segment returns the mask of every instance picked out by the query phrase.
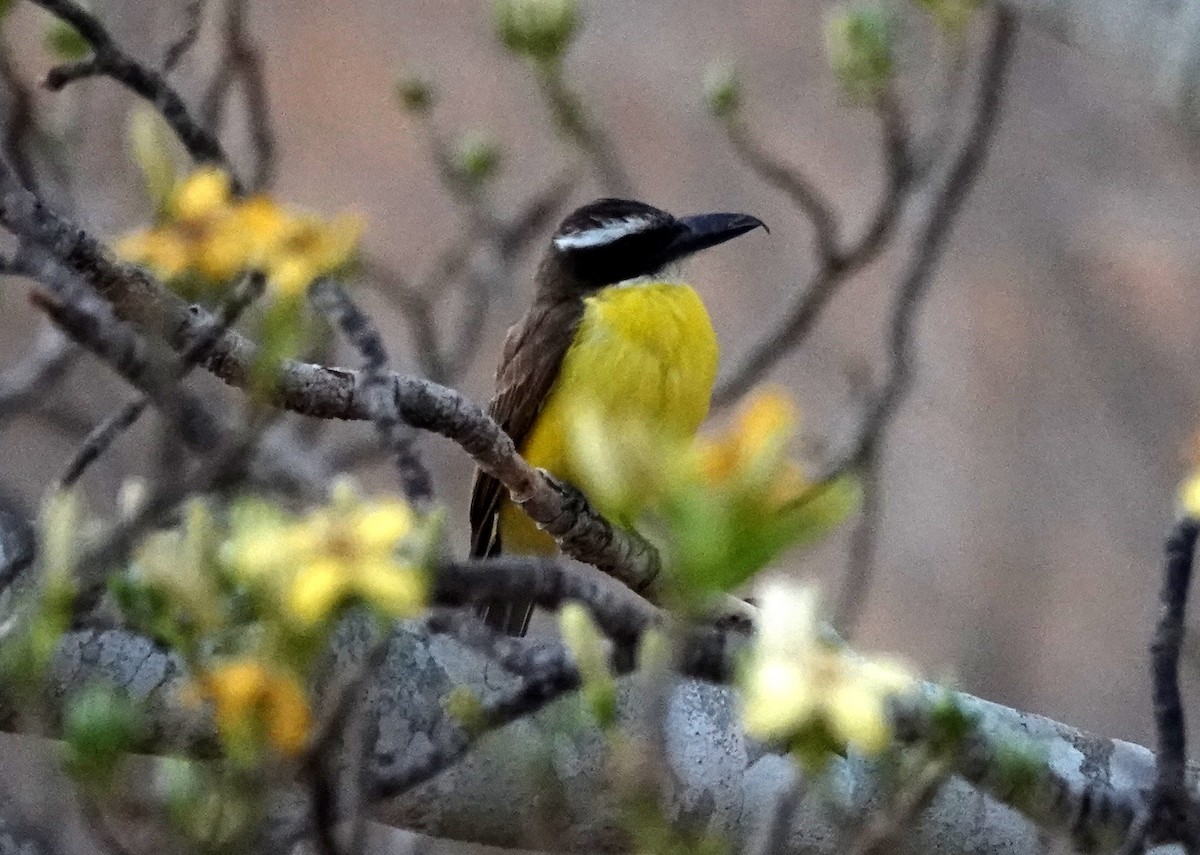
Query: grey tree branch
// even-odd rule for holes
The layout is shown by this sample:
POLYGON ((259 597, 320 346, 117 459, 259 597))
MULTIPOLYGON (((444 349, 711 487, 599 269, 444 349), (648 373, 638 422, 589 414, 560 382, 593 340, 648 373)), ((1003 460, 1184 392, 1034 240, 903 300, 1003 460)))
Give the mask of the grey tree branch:
MULTIPOLYGON (((1111 851, 1129 824, 1131 809, 1154 779, 1154 756, 1142 747, 1086 734, 1059 723, 960 694, 953 701, 976 717, 971 739, 952 777, 896 843, 896 852, 963 851, 1017 855, 1044 853, 1043 832, 1022 814, 1001 805, 997 798, 1015 801, 1045 828, 1072 834, 1100 851, 1111 851), (1010 780, 994 774, 998 753, 1030 742, 1050 761, 1047 776, 1015 791, 1010 780)), ((606 738, 592 727, 564 727, 577 703, 567 698, 476 743, 473 752, 440 776, 376 808, 379 818, 430 835, 518 847, 536 806, 554 792, 559 819, 544 847, 573 851, 618 851, 626 844, 621 810, 606 783, 606 738), (515 745, 524 756, 539 755, 538 775, 513 761, 515 745), (554 746, 554 750, 532 751, 538 745, 554 746)), ((666 808, 669 817, 686 817, 742 847, 762 828, 780 792, 794 784, 792 763, 745 739, 740 730, 737 701, 727 689, 704 682, 685 681, 672 691, 668 709, 666 808)), ((460 728, 442 708, 442 698, 463 685, 486 699, 511 693, 519 677, 495 687, 496 673, 486 669, 486 660, 450 639, 405 629, 394 635, 385 661, 365 697, 365 708, 379 730, 367 753, 372 768, 383 772, 434 750, 460 728)), ((199 710, 178 702, 186 678, 177 661, 137 637, 115 631, 71 633, 55 661, 51 691, 58 697, 96 678, 124 689, 148 706, 147 748, 212 752, 212 735, 199 710)), ((855 757, 836 759, 821 785, 805 785, 784 841, 783 853, 840 853, 846 811, 863 812, 881 796, 884 776, 876 765, 855 757)), ((919 705, 901 716, 903 739, 921 742, 935 726, 919 705)), ((355 646, 348 631, 338 649, 336 665, 347 673, 369 653, 366 633, 355 646)), ((633 680, 625 682, 620 710, 624 728, 638 721, 640 684, 633 680)), ((303 817, 293 817, 290 835, 305 827, 303 817)))
MULTIPOLYGON (((132 426, 152 402, 152 398, 145 393, 130 401, 91 430, 65 468, 60 480, 60 487, 68 488, 76 482, 93 462, 103 455, 120 434, 132 426)), ((222 332, 230 328, 265 288, 265 280, 262 274, 256 272, 249 275, 245 280, 219 308, 214 327, 201 337, 196 338, 180 355, 179 362, 172 373, 174 382, 182 380, 207 354, 222 332)))
POLYGON ((48 393, 78 358, 81 351, 53 327, 47 324, 39 333, 32 349, 24 359, 0 376, 0 420, 10 417, 48 393))
POLYGON ((163 74, 168 74, 172 71, 194 46, 200 34, 207 0, 188 0, 185 10, 185 26, 183 32, 165 50, 162 65, 163 74))
POLYGON ((340 285, 330 279, 319 279, 310 287, 309 296, 313 303, 338 326, 344 336, 363 357, 363 392, 368 398, 368 406, 381 443, 393 456, 404 494, 412 501, 423 506, 433 498, 432 478, 417 452, 415 432, 401 421, 394 397, 389 394, 390 381, 388 369, 388 358, 381 334, 370 319, 362 312, 340 285))
POLYGON ((592 165, 599 183, 606 192, 620 196, 629 196, 633 189, 633 184, 612 140, 601 126, 591 120, 578 96, 570 89, 565 80, 561 60, 535 66, 536 78, 542 95, 548 106, 554 123, 561 133, 585 155, 592 165))
POLYGON ((884 381, 868 400, 866 412, 845 456, 836 461, 819 481, 850 469, 861 470, 866 491, 863 511, 853 534, 848 572, 836 612, 838 629, 847 633, 860 612, 875 568, 876 527, 882 503, 878 473, 888 429, 912 383, 915 343, 915 322, 958 214, 983 167, 999 121, 1006 75, 1016 31, 1016 16, 1000 7, 994 12, 988 46, 980 72, 972 120, 940 181, 930 190, 931 197, 921 214, 890 319, 888 368, 884 381))

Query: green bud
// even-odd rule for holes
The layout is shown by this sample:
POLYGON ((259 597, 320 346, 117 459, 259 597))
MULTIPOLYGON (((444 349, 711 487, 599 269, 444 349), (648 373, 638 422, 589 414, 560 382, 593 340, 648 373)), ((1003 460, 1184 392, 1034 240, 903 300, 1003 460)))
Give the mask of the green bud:
POLYGON ((594 622, 589 612, 579 603, 569 603, 561 609, 559 617, 561 635, 576 664, 583 684, 581 694, 601 725, 607 725, 614 721, 616 713, 616 684, 608 663, 604 636, 594 622))
POLYGON ((895 66, 895 23, 890 12, 881 6, 870 5, 851 8, 843 7, 828 18, 826 26, 826 49, 831 70, 847 95, 857 103, 868 105, 874 103, 891 81, 895 66))
POLYGON ((81 60, 90 54, 91 47, 79 32, 74 27, 60 19, 56 18, 49 23, 44 34, 44 44, 47 49, 57 60, 65 62, 73 62, 81 60))
POLYGON ((995 749, 993 771, 994 783, 1005 802, 1020 808, 1032 806, 1039 789, 1039 785, 1046 775, 1047 759, 1040 747, 1028 741, 1016 739, 1010 742, 1001 742, 995 749))
POLYGON ((742 84, 736 68, 731 62, 713 63, 706 72, 704 80, 704 97, 710 111, 714 117, 721 119, 731 117, 740 108, 742 84))
POLYGON ((484 132, 472 131, 464 134, 457 140, 453 157, 453 163, 458 173, 471 183, 481 184, 493 178, 498 171, 502 158, 502 150, 494 138, 484 132))
POLYGON ((458 687, 450 692, 443 702, 446 712, 458 723, 461 728, 470 733, 481 734, 485 732, 487 727, 487 721, 484 707, 478 696, 472 691, 465 687, 458 687))
POLYGON ((43 505, 40 522, 43 566, 46 577, 52 579, 68 579, 72 576, 73 566, 79 546, 80 530, 83 523, 81 505, 77 492, 71 489, 60 489, 50 493, 43 505))
POLYGON ((127 143, 131 158, 141 173, 146 194, 157 216, 164 211, 177 179, 176 138, 159 112, 147 104, 141 103, 130 111, 126 132, 127 143))
POLYGON ((127 697, 109 687, 96 685, 86 689, 69 704, 63 733, 68 752, 68 764, 73 773, 91 783, 102 784, 111 777, 121 756, 133 746, 138 726, 137 712, 127 697))
POLYGON ((921 7, 932 16, 936 25, 949 35, 958 35, 964 30, 981 4, 979 0, 915 0, 916 4, 921 7))
POLYGON ((394 98, 401 109, 414 114, 425 114, 433 107, 435 99, 434 87, 429 80, 417 75, 410 75, 400 79, 394 84, 393 91, 394 98))
POLYGON ((551 62, 562 57, 570 45, 579 28, 578 0, 495 0, 494 11, 497 35, 506 48, 513 53, 541 63, 551 62))

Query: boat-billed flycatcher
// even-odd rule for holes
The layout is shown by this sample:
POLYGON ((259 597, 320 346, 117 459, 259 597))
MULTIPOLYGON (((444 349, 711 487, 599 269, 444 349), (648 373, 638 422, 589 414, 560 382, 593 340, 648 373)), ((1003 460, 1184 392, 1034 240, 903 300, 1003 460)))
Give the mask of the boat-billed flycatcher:
MULTIPOLYGON (((609 426, 636 425, 668 438, 691 437, 708 414, 719 349, 708 313, 692 287, 663 277, 664 269, 687 256, 763 226, 761 220, 745 214, 717 213, 679 217, 637 201, 604 198, 577 209, 560 224, 537 270, 535 300, 525 317, 508 332, 489 410, 531 464, 573 483, 570 419, 581 403, 594 408, 609 426)), ((500 482, 481 471, 476 474, 470 506, 473 557, 495 556, 504 548, 518 553, 553 554, 556 544, 508 500, 500 482)), ((492 603, 482 608, 488 623, 513 635, 524 635, 533 609, 531 603, 492 603)))

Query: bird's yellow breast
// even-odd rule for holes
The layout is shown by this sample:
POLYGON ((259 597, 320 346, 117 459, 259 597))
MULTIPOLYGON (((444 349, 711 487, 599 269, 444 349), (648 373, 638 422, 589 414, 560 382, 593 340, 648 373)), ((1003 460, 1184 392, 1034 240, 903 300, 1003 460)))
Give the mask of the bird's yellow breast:
MULTIPOLYGON (((716 337, 706 308, 692 287, 678 283, 656 282, 608 287, 587 298, 581 322, 541 412, 521 450, 528 462, 572 483, 580 483, 573 470, 574 455, 569 446, 575 434, 568 422, 583 404, 593 409, 611 429, 619 430, 622 424, 648 426, 652 435, 668 440, 692 436, 708 414, 718 358, 716 337)), ((522 552, 553 552, 552 539, 537 530, 524 514, 507 503, 501 510, 501 534, 505 547, 522 552)))

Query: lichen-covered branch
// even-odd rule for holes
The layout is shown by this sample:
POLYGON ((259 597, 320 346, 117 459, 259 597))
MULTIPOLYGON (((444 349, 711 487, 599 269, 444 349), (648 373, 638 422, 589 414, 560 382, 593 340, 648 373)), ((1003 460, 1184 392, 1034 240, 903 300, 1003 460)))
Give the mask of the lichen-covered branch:
MULTIPOLYGON (((1154 780, 1154 756, 1142 747, 1085 734, 1057 722, 956 693, 952 700, 973 718, 971 742, 950 779, 901 836, 892 852, 964 851, 1042 854, 1045 832, 1023 815, 995 799, 1011 799, 1046 825, 1109 852, 1128 822, 1130 810, 1154 780), (1031 778, 994 771, 1013 768, 1002 759, 1031 745, 1048 764, 1045 774, 1031 778)), ((597 729, 581 724, 576 700, 565 698, 489 737, 472 739, 473 751, 438 777, 377 808, 377 816, 396 825, 433 835, 510 846, 528 845, 529 818, 551 797, 559 820, 540 844, 569 851, 619 851, 627 845, 620 807, 606 783, 606 737, 597 729), (514 745, 535 764, 536 771, 515 761, 514 745)), ((730 690, 707 682, 683 681, 670 693, 664 758, 670 771, 664 799, 669 818, 697 823, 741 847, 761 828, 783 787, 794 786, 794 768, 789 760, 748 741, 741 732, 737 702, 730 690)), ((500 683, 484 658, 445 637, 403 629, 394 635, 384 663, 366 693, 365 708, 379 731, 367 751, 371 767, 381 775, 461 737, 460 724, 443 709, 443 699, 464 685, 485 699, 510 695, 521 680, 515 676, 500 683)), ((148 706, 148 745, 203 755, 213 752, 212 732, 201 710, 178 702, 186 678, 177 661, 138 637, 118 632, 83 631, 68 636, 55 663, 51 690, 58 698, 96 678, 121 687, 148 706)), ((870 811, 885 786, 886 773, 872 762, 835 758, 820 786, 804 786, 785 838, 784 853, 833 853, 843 851, 855 829, 846 817, 870 811)), ((638 728, 641 683, 625 682, 620 707, 623 727, 638 728)), ((369 653, 369 643, 348 632, 337 654, 337 667, 349 669, 369 653)), ((910 711, 902 736, 910 741, 927 738, 930 718, 910 711)), ((305 826, 303 818, 292 817, 291 834, 305 826)))

